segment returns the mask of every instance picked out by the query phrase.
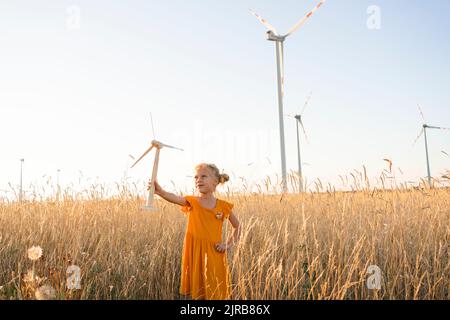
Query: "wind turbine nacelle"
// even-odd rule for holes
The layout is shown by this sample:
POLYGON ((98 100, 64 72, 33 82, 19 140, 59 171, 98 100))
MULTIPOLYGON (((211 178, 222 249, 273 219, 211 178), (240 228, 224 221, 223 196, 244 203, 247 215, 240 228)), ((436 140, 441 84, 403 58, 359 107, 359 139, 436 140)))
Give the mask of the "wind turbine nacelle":
POLYGON ((267 40, 272 41, 283 41, 284 39, 284 37, 277 36, 274 32, 270 30, 271 31, 267 31, 267 40))
POLYGON ((151 143, 152 146, 156 148, 160 149, 165 145, 159 141, 155 140, 152 140, 151 143))

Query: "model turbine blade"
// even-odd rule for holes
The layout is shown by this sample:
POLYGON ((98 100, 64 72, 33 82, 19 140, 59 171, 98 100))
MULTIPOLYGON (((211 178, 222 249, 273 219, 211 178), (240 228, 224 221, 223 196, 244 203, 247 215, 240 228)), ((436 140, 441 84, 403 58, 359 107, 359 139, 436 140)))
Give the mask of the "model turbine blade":
POLYGON ((185 151, 183 149, 176 147, 161 143, 159 143, 162 147, 166 147, 176 149, 181 151, 185 151))
POLYGON ((155 139, 155 134, 153 122, 152 113, 150 113, 151 124, 152 126, 153 139, 155 140, 156 138, 155 139))
POLYGON ((153 146, 154 145, 150 146, 151 147, 147 149, 144 153, 131 167, 132 168, 143 158, 152 150, 153 146))

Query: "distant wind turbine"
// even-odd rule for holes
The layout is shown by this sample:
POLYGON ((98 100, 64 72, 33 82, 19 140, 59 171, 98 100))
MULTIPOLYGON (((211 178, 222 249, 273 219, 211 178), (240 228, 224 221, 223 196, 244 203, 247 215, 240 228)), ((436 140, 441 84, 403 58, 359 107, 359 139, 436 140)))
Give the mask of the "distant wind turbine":
POLYGON ((280 35, 272 25, 268 21, 264 19, 255 12, 250 10, 253 15, 269 30, 267 33, 267 40, 275 42, 276 48, 277 76, 278 96, 280 141, 281 156, 282 182, 283 192, 287 192, 286 165, 286 160, 285 145, 284 132, 283 109, 284 81, 284 40, 304 24, 325 1, 326 0, 321 0, 316 6, 316 7, 300 20, 284 35, 280 35))
POLYGON ((59 169, 57 169, 57 186, 56 197, 56 201, 59 202, 60 198, 60 190, 61 192, 60 185, 60 174, 61 170, 59 169))
POLYGON ((299 125, 300 125, 304 134, 306 142, 309 143, 305 128, 304 127, 302 120, 302 116, 307 106, 308 105, 312 95, 312 91, 306 100, 304 105, 300 113, 295 115, 287 115, 296 119, 296 123, 297 143, 298 167, 299 181, 299 192, 303 192, 303 180, 301 162, 300 144, 299 129, 299 125))
POLYGON ((426 130, 429 129, 450 130, 450 128, 431 126, 426 124, 426 121, 422 111, 419 105, 418 106, 419 112, 423 121, 422 129, 420 130, 419 134, 415 140, 414 145, 422 135, 423 134, 424 135, 425 147, 426 158, 427 168, 427 174, 428 182, 431 189, 432 186, 431 181, 431 177, 429 159, 428 148, 426 130))
POLYGON ((23 196, 23 168, 24 158, 20 159, 21 164, 20 167, 20 179, 19 202, 22 202, 23 196))

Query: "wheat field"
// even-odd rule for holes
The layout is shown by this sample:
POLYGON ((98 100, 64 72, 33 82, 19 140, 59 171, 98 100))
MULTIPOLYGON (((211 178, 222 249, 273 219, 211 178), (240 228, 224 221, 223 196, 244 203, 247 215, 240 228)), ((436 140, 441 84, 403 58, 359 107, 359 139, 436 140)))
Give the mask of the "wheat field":
MULTIPOLYGON (((262 193, 228 192, 216 196, 234 203, 234 211, 243 225, 239 244, 229 251, 228 257, 232 280, 232 298, 238 299, 450 299, 450 264, 449 260, 450 218, 450 188, 408 188, 382 189, 362 187, 352 192, 325 190, 300 194, 273 195, 262 193), (368 282, 373 266, 379 268, 381 277, 379 287, 369 289, 368 282)), ((0 202, 0 299, 37 299, 37 286, 47 285, 53 287, 52 298, 61 299, 178 299, 182 245, 187 220, 177 206, 157 199, 158 212, 146 212, 139 209, 145 200, 125 191, 106 200, 96 194, 83 199, 67 195, 58 202, 53 199, 16 202, 0 202), (81 285, 80 290, 68 290, 66 286, 66 269, 74 264, 80 267, 81 285), (35 245, 43 248, 43 256, 33 262, 27 256, 27 249, 35 245), (33 270, 35 278, 30 281, 29 270, 33 270)), ((231 224, 224 228, 224 237, 232 234, 231 224)))

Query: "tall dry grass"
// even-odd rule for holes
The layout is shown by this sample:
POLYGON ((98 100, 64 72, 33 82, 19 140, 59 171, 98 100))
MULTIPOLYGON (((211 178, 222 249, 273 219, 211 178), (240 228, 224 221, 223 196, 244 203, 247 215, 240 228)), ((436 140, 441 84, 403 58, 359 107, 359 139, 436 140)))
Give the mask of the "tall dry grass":
MULTIPOLYGON (((389 190, 373 188, 362 178, 360 183, 355 183, 354 192, 340 192, 316 182, 317 191, 300 194, 272 195, 262 193, 230 192, 220 196, 235 204, 235 212, 243 226, 240 242, 228 254, 232 280, 232 299, 450 299, 449 241, 450 237, 450 190, 446 188, 410 188, 406 185, 389 190), (368 269, 371 265, 379 266, 382 278, 380 289, 367 289, 368 269)), ((139 211, 143 201, 125 189, 117 197, 103 200, 95 191, 82 199, 66 194, 61 201, 50 200, 0 203, 0 299, 35 299, 26 281, 26 272, 32 268, 32 262, 26 257, 26 249, 34 245, 41 245, 44 256, 35 262, 35 269, 41 283, 55 287, 57 299, 178 299, 182 244, 187 220, 177 206, 157 200, 160 211, 155 213, 139 211), (66 290, 66 268, 73 263, 81 268, 81 290, 66 290)), ((232 228, 229 224, 224 230, 224 237, 231 234, 232 228)))

